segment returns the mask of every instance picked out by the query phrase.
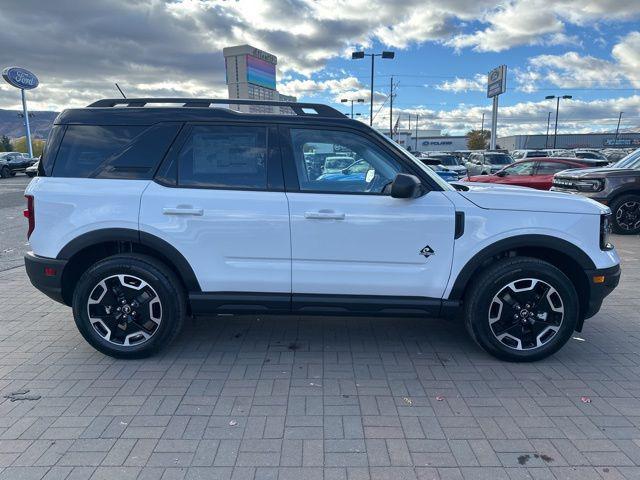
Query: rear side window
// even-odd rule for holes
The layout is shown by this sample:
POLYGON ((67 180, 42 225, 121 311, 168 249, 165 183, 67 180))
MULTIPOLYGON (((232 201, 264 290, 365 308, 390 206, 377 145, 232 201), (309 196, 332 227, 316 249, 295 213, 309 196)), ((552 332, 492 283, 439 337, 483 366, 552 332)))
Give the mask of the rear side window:
POLYGON ((265 127, 208 125, 194 126, 178 157, 178 186, 185 187, 246 189, 263 190, 267 188, 267 132, 265 127))
POLYGON ((52 174, 53 167, 57 152, 65 131, 65 126, 61 125, 54 125, 50 132, 38 166, 38 176, 48 176, 52 174))
POLYGON ((53 176, 62 177, 127 179, 150 179, 176 134, 179 128, 179 124, 159 124, 152 126, 117 126, 71 125, 67 126, 53 168, 53 176))

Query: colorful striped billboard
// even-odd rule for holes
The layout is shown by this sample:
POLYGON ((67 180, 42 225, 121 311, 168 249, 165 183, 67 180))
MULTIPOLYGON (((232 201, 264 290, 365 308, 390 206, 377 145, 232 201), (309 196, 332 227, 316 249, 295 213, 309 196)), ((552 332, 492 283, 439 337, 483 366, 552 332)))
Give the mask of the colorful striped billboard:
POLYGON ((246 55, 247 63, 247 81, 250 83, 274 90, 276 89, 276 80, 275 65, 266 61, 250 55, 246 55))

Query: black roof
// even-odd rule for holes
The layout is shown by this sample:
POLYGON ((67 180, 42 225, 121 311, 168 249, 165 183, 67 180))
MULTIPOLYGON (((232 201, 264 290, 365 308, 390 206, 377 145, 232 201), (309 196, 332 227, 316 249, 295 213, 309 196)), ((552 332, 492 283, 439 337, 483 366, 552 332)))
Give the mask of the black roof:
POLYGON ((362 122, 350 119, 341 112, 327 105, 314 103, 282 102, 239 99, 139 98, 101 99, 85 107, 64 110, 55 120, 54 124, 120 125, 149 125, 161 122, 210 121, 215 120, 263 122, 305 122, 309 120, 334 123, 337 121, 347 123, 353 126, 366 127, 362 122), (262 106, 273 107, 274 113, 248 113, 238 111, 228 107, 237 105, 262 106))

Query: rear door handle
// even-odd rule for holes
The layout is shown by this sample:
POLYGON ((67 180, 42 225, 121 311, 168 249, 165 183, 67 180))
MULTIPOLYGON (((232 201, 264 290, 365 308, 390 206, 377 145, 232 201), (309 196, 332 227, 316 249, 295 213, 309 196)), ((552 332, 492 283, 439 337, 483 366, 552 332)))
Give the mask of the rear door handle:
POLYGON ((327 210, 322 210, 315 212, 305 212, 305 219, 318 219, 339 220, 345 220, 345 214, 340 212, 336 212, 327 210))
POLYGON ((164 215, 184 215, 203 216, 203 208, 181 207, 166 207, 162 209, 164 215))

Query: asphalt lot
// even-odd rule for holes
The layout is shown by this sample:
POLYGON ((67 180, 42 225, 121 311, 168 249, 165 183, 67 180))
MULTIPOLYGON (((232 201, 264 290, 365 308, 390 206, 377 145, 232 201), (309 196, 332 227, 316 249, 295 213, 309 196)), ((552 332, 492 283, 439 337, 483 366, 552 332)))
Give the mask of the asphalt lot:
POLYGON ((23 174, 19 173, 14 177, 0 180, 0 271, 15 267, 23 264, 22 257, 29 248, 26 236, 27 222, 22 213, 26 205, 24 190, 31 179, 23 174))
MULTIPOLYGON (((189 323, 176 342, 157 357, 136 361, 113 360, 96 352, 78 335, 69 309, 51 301, 31 287, 21 267, 0 272, 0 479, 303 479, 307 480, 418 479, 640 479, 640 237, 613 237, 624 262, 620 287, 607 299, 601 312, 554 357, 534 364, 510 364, 492 359, 471 342, 459 323, 425 319, 247 316, 200 319, 189 323)), ((3 218, 14 217, 2 225, 2 248, 15 248, 2 256, 4 266, 19 264, 17 250, 24 249, 24 222, 21 218, 23 178, 0 181, 3 218)))

